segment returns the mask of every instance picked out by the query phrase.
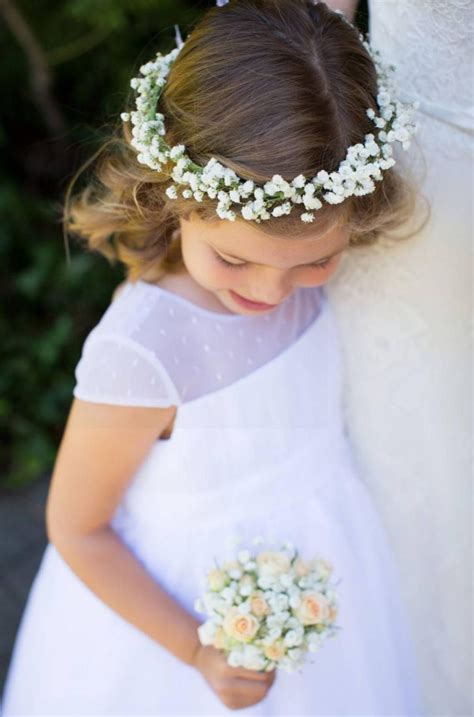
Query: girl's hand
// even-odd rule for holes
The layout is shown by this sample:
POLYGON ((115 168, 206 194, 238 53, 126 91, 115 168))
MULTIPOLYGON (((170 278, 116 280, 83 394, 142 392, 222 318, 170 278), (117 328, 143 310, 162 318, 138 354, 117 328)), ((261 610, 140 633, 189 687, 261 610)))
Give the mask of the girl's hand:
POLYGON ((260 672, 239 667, 233 667, 229 665, 223 652, 209 645, 205 646, 200 645, 196 651, 194 665, 206 680, 223 704, 231 709, 239 709, 251 706, 258 703, 264 699, 276 677, 276 669, 269 672, 260 672))

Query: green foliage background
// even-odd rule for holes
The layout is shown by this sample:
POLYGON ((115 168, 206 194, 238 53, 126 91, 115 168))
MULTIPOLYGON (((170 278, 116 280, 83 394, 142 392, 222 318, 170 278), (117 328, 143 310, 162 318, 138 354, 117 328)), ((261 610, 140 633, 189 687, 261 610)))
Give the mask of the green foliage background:
MULTIPOLYGON (((100 256, 86 253, 70 241, 71 263, 68 262, 61 227, 61 207, 67 184, 81 163, 95 152, 127 104, 130 76, 159 49, 167 52, 174 47, 174 24, 179 24, 183 35, 204 10, 215 2, 176 0, 9 0, 5 3, 26 26, 53 78, 49 93, 62 121, 59 130, 51 127, 32 86, 36 59, 30 62, 24 47, 0 10, 1 83, 3 94, 0 110, 0 262, 2 267, 0 325, 0 489, 20 489, 51 470, 72 399, 74 372, 85 337, 106 308, 116 285, 123 279, 123 271, 100 256)), ((366 10, 363 6, 359 18, 363 27, 366 22, 366 10)))

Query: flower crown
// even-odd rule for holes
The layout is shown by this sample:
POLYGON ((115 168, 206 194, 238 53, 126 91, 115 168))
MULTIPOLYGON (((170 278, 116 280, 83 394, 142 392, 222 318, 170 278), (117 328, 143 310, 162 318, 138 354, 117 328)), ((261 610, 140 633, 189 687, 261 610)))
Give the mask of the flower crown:
MULTIPOLYGON (((165 190, 169 199, 177 199, 179 190, 183 198, 202 202, 205 195, 218 201, 216 212, 221 219, 236 220, 237 215, 232 205, 240 205, 241 216, 247 220, 261 221, 289 214, 294 204, 303 204, 307 211, 301 214, 301 221, 308 223, 314 220, 314 213, 326 203, 339 204, 349 197, 366 195, 375 191, 375 181, 382 180, 382 171, 390 169, 395 163, 392 145, 398 141, 406 151, 417 128, 411 121, 412 113, 419 103, 405 104, 391 98, 395 91, 394 66, 383 64, 377 51, 360 35, 361 41, 371 56, 377 72, 378 84, 377 102, 379 115, 371 108, 367 109, 367 115, 378 130, 377 136, 366 134, 364 142, 350 146, 337 171, 320 171, 308 180, 302 173, 289 182, 277 174, 260 187, 252 180, 245 180, 212 156, 203 168, 191 160, 183 143, 170 147, 164 138, 166 133, 163 114, 156 112, 156 107, 171 68, 184 43, 176 26, 176 48, 165 55, 158 52, 155 59, 140 67, 141 77, 132 78, 130 85, 137 93, 135 111, 121 113, 122 120, 133 124, 131 145, 138 151, 137 160, 155 170, 163 172, 165 164, 172 163, 171 178, 175 181, 165 190)), ((217 0, 217 6, 224 6, 228 1, 217 0)))

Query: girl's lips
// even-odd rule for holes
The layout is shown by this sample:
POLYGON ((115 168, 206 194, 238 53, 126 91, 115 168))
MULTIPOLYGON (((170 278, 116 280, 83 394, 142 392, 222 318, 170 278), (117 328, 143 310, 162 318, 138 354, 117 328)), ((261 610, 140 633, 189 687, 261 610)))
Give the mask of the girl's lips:
POLYGON ((228 290, 234 300, 242 306, 249 309, 258 310, 267 310, 273 308, 278 305, 273 305, 255 302, 249 300, 243 297, 232 290, 228 290))

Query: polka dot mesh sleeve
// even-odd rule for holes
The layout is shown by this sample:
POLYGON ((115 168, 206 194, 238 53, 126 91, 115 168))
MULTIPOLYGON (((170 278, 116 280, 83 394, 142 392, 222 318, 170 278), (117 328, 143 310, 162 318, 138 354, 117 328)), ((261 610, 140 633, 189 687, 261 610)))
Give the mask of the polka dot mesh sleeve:
POLYGON ((139 344, 127 337, 112 334, 93 337, 85 344, 82 356, 76 368, 75 374, 77 383, 72 394, 77 398, 88 401, 121 405, 152 407, 164 407, 181 403, 176 390, 168 375, 155 356, 139 344))

